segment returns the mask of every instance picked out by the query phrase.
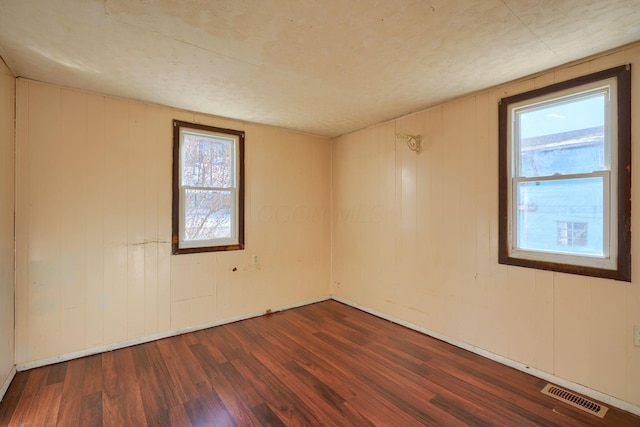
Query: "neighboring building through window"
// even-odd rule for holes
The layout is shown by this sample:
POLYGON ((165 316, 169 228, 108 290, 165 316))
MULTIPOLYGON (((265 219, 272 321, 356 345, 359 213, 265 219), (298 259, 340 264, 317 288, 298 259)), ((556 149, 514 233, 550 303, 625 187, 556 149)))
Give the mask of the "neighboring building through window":
POLYGON ((243 164, 244 132, 183 122, 175 120, 174 125, 173 196, 173 239, 172 246, 174 254, 199 252, 243 249, 244 241, 243 164))
POLYGON ((619 67, 503 99, 500 105, 500 172, 499 263, 510 264, 630 281, 630 67, 619 67))
MULTIPOLYGON (((544 176, 558 178, 541 181, 521 182, 517 215, 519 219, 517 233, 520 247, 535 250, 585 254, 603 254, 603 198, 594 196, 602 191, 601 185, 595 180, 564 180, 564 177, 578 174, 585 170, 602 170, 606 168, 605 160, 604 125, 594 127, 525 138, 520 140, 520 154, 521 174, 526 177, 537 177, 544 176), (561 237, 561 227, 569 227, 573 224, 585 224, 585 228, 590 222, 594 231, 588 246, 585 239, 578 244, 572 243, 573 239, 561 237)), ((563 120, 556 116, 550 119, 563 120)))
POLYGON ((557 244, 563 246, 587 246, 588 242, 588 223, 584 222, 576 222, 558 221, 557 224, 558 237, 557 244))

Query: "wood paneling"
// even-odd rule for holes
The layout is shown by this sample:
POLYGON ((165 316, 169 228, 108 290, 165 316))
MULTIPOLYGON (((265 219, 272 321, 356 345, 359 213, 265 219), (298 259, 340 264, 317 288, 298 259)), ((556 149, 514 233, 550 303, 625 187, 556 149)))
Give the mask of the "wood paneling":
MULTIPOLYGON (((500 86, 374 127, 336 138, 334 142, 332 170, 333 181, 332 292, 337 297, 515 361, 640 406, 640 353, 632 341, 632 326, 640 323, 640 273, 634 275, 630 284, 498 264, 498 103, 500 99, 604 69, 640 61, 640 48, 636 45, 615 53, 541 75, 500 86), (345 215, 352 206, 374 206, 386 215, 383 224, 353 219, 345 215), (410 151, 389 130, 422 135, 423 149, 418 155, 410 151), (390 241, 381 231, 393 227, 395 239, 390 241)), ((632 66, 632 111, 640 111, 640 67, 632 66)), ((637 148, 640 135, 640 120, 632 120, 632 145, 637 148)), ((640 200, 640 175, 633 173, 632 200, 640 200)), ((640 208, 632 208, 632 224, 640 224, 640 208)), ((640 164, 640 150, 633 149, 632 164, 640 164)), ((640 245, 640 236, 633 235, 633 247, 640 245)), ((634 264, 640 261, 636 250, 634 264)))
POLYGON ((0 399, 14 367, 15 361, 14 343, 15 338, 14 319, 14 275, 15 271, 14 242, 14 234, 15 230, 14 221, 15 206, 14 191, 14 160, 15 149, 14 126, 16 114, 15 103, 15 78, 0 57, 0 399))
POLYGON ((329 294, 330 236, 330 141, 326 138, 303 135, 280 129, 244 123, 19 79, 18 83, 17 158, 17 252, 16 296, 17 365, 26 364, 176 330, 210 324, 322 298, 329 294), (171 144, 173 119, 192 121, 197 120, 246 132, 246 250, 226 253, 171 256, 171 144), (253 253, 261 259, 258 265, 250 263, 253 253))
POLYGON ((287 311, 19 373, 0 407, 0 425, 132 425, 141 426, 181 425, 272 425, 352 425, 363 426, 386 425, 519 425, 574 426, 589 425, 636 426, 640 418, 612 408, 602 420, 539 393, 544 381, 334 301, 327 301, 287 311))

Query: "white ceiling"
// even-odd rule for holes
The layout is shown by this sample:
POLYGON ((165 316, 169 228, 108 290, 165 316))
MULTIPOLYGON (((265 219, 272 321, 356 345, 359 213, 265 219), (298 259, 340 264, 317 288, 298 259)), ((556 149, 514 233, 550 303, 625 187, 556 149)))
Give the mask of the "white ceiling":
POLYGON ((326 136, 337 136, 437 104, 470 93, 619 46, 640 40, 640 0, 0 0, 0 54, 17 75, 42 81, 243 120, 279 126, 326 136))

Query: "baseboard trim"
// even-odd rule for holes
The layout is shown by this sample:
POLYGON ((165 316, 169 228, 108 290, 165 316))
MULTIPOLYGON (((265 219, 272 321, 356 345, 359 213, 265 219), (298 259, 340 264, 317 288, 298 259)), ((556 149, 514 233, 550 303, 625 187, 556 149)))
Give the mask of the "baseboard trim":
MULTIPOLYGON (((255 312, 223 320, 191 327, 183 328, 166 332, 133 339, 102 346, 95 347, 48 358, 17 364, 13 371, 22 371, 67 361, 132 346, 187 333, 227 324, 265 315, 267 313, 263 312, 255 312)), ((271 313, 282 311, 328 300, 330 296, 317 299, 304 301, 299 303, 275 308, 271 309, 271 313)))
POLYGON ((562 387, 566 388, 633 414, 640 416, 640 406, 631 403, 562 378, 556 376, 483 349, 451 338, 416 325, 393 317, 342 298, 332 295, 331 299, 376 316, 432 337, 499 363, 529 374, 562 387))
POLYGON ((12 381, 16 374, 17 370, 15 364, 9 373, 9 374, 7 378, 0 389, 0 402, 2 401, 12 381))

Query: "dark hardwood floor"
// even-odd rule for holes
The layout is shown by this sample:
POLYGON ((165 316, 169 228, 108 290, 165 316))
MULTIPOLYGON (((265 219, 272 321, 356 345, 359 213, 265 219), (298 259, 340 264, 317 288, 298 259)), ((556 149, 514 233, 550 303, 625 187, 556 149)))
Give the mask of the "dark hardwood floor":
POLYGON ((522 426, 534 425, 555 426, 607 425, 612 426, 640 426, 640 417, 611 408, 603 420, 557 401, 539 392, 547 382, 334 301, 327 301, 300 308, 18 373, 0 405, 0 425, 21 426, 196 426, 259 425, 282 426, 328 425, 332 426, 495 425, 522 426))

